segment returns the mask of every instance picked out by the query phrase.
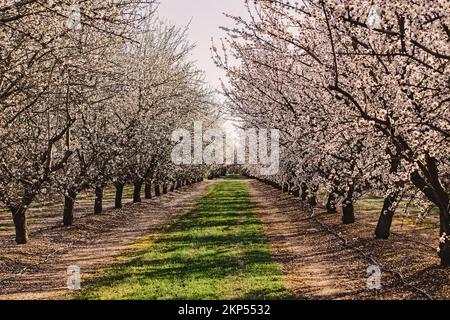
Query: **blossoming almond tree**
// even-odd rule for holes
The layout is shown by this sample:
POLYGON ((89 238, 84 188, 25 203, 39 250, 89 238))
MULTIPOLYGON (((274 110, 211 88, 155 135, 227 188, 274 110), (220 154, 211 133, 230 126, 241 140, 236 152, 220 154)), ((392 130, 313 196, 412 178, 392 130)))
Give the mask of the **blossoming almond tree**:
POLYGON ((334 190, 345 190, 344 205, 363 191, 382 191, 386 197, 376 233, 378 237, 387 237, 395 205, 405 187, 413 185, 440 209, 441 229, 439 254, 443 265, 450 264, 449 231, 449 157, 447 152, 449 145, 449 65, 449 17, 445 2, 406 4, 400 1, 379 2, 379 21, 371 23, 367 15, 372 4, 368 1, 304 1, 294 4, 287 1, 271 1, 261 0, 248 3, 250 19, 231 17, 239 26, 229 31, 229 37, 223 46, 225 54, 215 56, 218 64, 226 69, 230 79, 230 85, 225 91, 236 113, 246 121, 284 128, 284 145, 296 146, 299 164, 293 168, 288 161, 286 170, 295 170, 304 182, 317 175, 334 190), (353 195, 355 178, 357 178, 360 191, 353 195), (230 57, 237 59, 240 65, 231 66, 230 57))
MULTIPOLYGON (((26 210, 37 194, 54 173, 62 169, 71 156, 73 152, 68 144, 70 129, 76 120, 76 111, 80 104, 85 103, 89 92, 96 83, 87 72, 90 62, 100 61, 99 55, 112 39, 123 39, 131 25, 143 18, 141 9, 146 2, 123 1, 98 5, 96 1, 81 1, 75 8, 71 1, 54 1, 49 3, 40 1, 2 1, 0 8, 0 37, 2 41, 0 65, 1 74, 0 87, 1 166, 0 199, 11 210, 16 228, 16 241, 21 244, 27 242, 26 210), (92 39, 100 40, 94 47, 89 43, 92 39)), ((152 0, 146 5, 152 5, 152 0)))
POLYGON ((205 93, 198 78, 198 73, 185 58, 189 50, 180 32, 172 28, 148 35, 159 39, 141 41, 135 37, 154 11, 154 1, 118 1, 53 1, 49 3, 40 1, 2 1, 0 8, 0 37, 2 41, 0 65, 1 74, 0 83, 0 161, 2 171, 0 177, 0 200, 11 210, 16 229, 16 243, 23 244, 27 242, 26 210, 43 188, 63 191, 66 201, 64 223, 70 225, 73 219, 73 202, 78 192, 87 187, 95 187, 97 195, 96 211, 101 212, 102 188, 110 181, 128 181, 140 166, 148 166, 153 152, 160 152, 156 147, 168 149, 172 146, 162 136, 179 124, 175 121, 164 124, 169 118, 180 119, 186 110, 192 110, 190 116, 202 111, 207 116, 205 93), (147 52, 143 55, 133 55, 131 49, 141 46, 147 52))

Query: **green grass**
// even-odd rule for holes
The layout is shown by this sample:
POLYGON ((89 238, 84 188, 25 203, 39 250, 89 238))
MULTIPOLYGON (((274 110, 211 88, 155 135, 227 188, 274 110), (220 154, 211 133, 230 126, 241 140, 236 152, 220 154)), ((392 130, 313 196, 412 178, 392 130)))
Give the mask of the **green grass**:
POLYGON ((122 299, 179 300, 192 299, 199 300, 222 299, 284 299, 292 297, 282 282, 282 274, 277 265, 271 258, 269 245, 264 238, 261 222, 250 207, 250 196, 245 184, 238 180, 225 180, 213 185, 192 211, 164 230, 156 240, 148 239, 136 245, 136 251, 122 263, 105 270, 103 276, 95 277, 88 282, 88 286, 77 299, 122 299))
MULTIPOLYGON (((438 208, 432 208, 431 212, 423 219, 418 219, 419 214, 423 213, 423 209, 413 203, 409 203, 409 199, 402 199, 399 203, 394 216, 394 221, 398 221, 400 223, 427 228, 432 228, 434 229, 439 228, 439 212, 438 208), (405 215, 405 210, 408 205, 407 215, 405 215)), ((363 197, 355 203, 355 207, 357 211, 361 211, 373 214, 379 217, 385 198, 369 194, 363 197)))

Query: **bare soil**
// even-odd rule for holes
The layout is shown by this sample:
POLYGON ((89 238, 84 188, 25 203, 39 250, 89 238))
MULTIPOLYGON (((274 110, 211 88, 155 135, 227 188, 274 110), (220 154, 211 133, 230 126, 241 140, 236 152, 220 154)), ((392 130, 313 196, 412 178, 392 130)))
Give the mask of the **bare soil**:
MULTIPOLYGON (((434 223, 416 224, 410 219, 398 217, 394 220, 391 238, 387 240, 375 240, 373 234, 378 217, 375 208, 358 208, 356 224, 348 225, 341 224, 341 214, 328 214, 320 206, 313 212, 298 199, 255 180, 245 180, 252 196, 252 204, 263 224, 266 236, 272 247, 272 254, 283 270, 285 283, 298 299, 399 299, 450 299, 450 270, 439 267, 439 260, 435 249, 438 244, 438 231, 434 223), (370 290, 367 286, 368 277, 367 268, 372 265, 377 265, 382 269, 381 290, 370 290)), ((24 246, 14 245, 13 229, 8 222, 8 213, 0 212, 0 299, 60 299, 69 297, 75 293, 67 289, 67 266, 79 265, 84 276, 96 273, 104 267, 115 263, 132 249, 132 245, 145 236, 157 236, 165 226, 172 224, 176 219, 190 210, 213 182, 208 181, 138 204, 128 204, 121 210, 113 210, 111 194, 105 198, 105 212, 100 215, 92 215, 92 198, 87 197, 80 200, 77 206, 75 223, 73 227, 64 228, 61 224, 62 205, 58 201, 33 208, 30 212, 30 243, 24 246)))
MULTIPOLYGON (((30 241, 28 245, 18 246, 14 243, 13 228, 4 228, 0 233, 0 299, 6 300, 61 299, 75 293, 67 289, 67 267, 75 265, 80 267, 82 274, 88 274, 113 263, 117 258, 126 255, 131 245, 143 237, 158 233, 165 226, 169 225, 176 219, 190 210, 213 182, 207 181, 187 187, 152 200, 146 200, 139 204, 126 204, 122 210, 112 210, 112 203, 106 203, 104 213, 100 215, 92 215, 92 202, 85 199, 77 209, 76 219, 73 227, 62 227, 61 222, 62 204, 56 204, 32 210, 30 214, 33 218, 30 231, 30 241)), ((0 216, 5 222, 7 218, 5 213, 0 216)))
POLYGON ((450 299, 450 270, 439 267, 439 260, 435 249, 438 245, 438 230, 432 227, 418 227, 399 219, 395 220, 392 229, 394 233, 389 240, 376 240, 373 236, 378 217, 372 212, 358 211, 356 224, 342 225, 341 214, 327 214, 325 210, 319 208, 312 214, 311 210, 302 205, 300 200, 283 193, 255 180, 246 180, 252 196, 253 204, 263 222, 266 236, 272 246, 272 254, 280 264, 285 277, 285 283, 299 299, 415 299, 450 299), (367 284, 368 279, 367 268, 372 265, 377 265, 382 268, 381 290, 369 290, 367 284))

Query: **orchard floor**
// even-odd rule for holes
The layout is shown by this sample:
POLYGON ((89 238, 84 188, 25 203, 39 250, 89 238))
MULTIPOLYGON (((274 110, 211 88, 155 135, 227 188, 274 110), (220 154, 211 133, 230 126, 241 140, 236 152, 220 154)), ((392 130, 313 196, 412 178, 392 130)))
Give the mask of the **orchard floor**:
POLYGON ((12 229, 4 230, 0 234, 0 300, 45 299, 61 299, 74 294, 67 287, 67 267, 74 265, 79 266, 84 276, 95 271, 112 264, 120 257, 126 255, 132 249, 131 245, 145 236, 150 237, 159 233, 164 227, 173 223, 176 219, 190 210, 202 196, 212 182, 206 181, 192 186, 186 187, 153 200, 146 200, 139 204, 126 204, 122 210, 112 210, 113 197, 105 197, 105 211, 100 215, 91 215, 93 200, 83 199, 80 206, 76 207, 76 218, 73 227, 64 228, 61 224, 61 205, 55 204, 32 210, 31 215, 33 219, 31 226, 29 244, 22 246, 18 246, 13 243, 14 234, 12 229))
POLYGON ((373 235, 377 221, 379 207, 375 209, 375 213, 370 210, 356 212, 356 223, 349 225, 341 224, 341 214, 327 214, 324 209, 315 209, 313 216, 308 208, 302 208, 299 200, 257 181, 248 179, 247 183, 251 193, 254 207, 259 213, 264 225, 266 235, 272 245, 272 254, 279 263, 284 274, 287 287, 299 298, 310 299, 450 299, 450 269, 440 268, 436 250, 439 232, 433 223, 415 225, 410 219, 395 218, 392 228, 393 233, 389 240, 375 240, 373 235), (380 290, 368 290, 368 267, 375 265, 382 269, 380 290))
MULTIPOLYGON (((238 299, 242 298, 303 299, 450 299, 450 270, 440 268, 436 252, 438 231, 435 223, 415 224, 412 219, 396 218, 393 227, 394 232, 389 240, 375 240, 372 235, 375 227, 379 208, 368 202, 358 207, 356 224, 342 226, 340 214, 327 214, 320 208, 315 210, 314 215, 296 199, 255 180, 230 179, 204 182, 138 205, 129 205, 118 211, 107 209, 104 214, 96 216, 88 214, 89 209, 83 209, 73 227, 65 229, 59 226, 59 211, 50 211, 47 218, 36 218, 28 245, 17 247, 11 241, 11 230, 0 229, 0 299, 51 299, 68 298, 95 299, 175 299, 196 298, 238 299), (82 295, 66 290, 66 270, 68 265, 79 265, 83 273, 82 295), (367 267, 374 265, 382 267, 381 290, 367 289, 367 267)), ((0 214, 0 225, 5 217, 0 214)))
POLYGON ((290 292, 285 286, 279 266, 271 256, 270 246, 265 238, 261 222, 252 209, 249 192, 245 182, 239 179, 219 181, 208 189, 207 193, 192 210, 169 227, 157 239, 145 239, 136 245, 136 251, 121 262, 88 279, 81 294, 78 298, 96 300, 100 299, 176 300, 213 300, 236 299, 240 300, 285 299, 293 298, 290 292))

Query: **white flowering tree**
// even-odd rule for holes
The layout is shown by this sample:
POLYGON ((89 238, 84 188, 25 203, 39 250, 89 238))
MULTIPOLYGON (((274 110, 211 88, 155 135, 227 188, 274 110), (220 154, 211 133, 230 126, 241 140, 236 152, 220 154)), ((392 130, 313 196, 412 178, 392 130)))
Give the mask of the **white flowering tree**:
POLYGON ((135 185, 135 202, 140 201, 140 189, 144 181, 155 179, 164 183, 180 179, 199 179, 205 172, 192 168, 176 168, 171 164, 170 151, 172 147, 171 132, 180 126, 193 121, 199 116, 209 118, 209 94, 201 80, 201 74, 187 58, 192 46, 186 41, 185 30, 162 24, 153 15, 156 8, 154 0, 86 1, 41 1, 20 0, 0 2, 0 124, 0 201, 10 209, 16 229, 16 242, 24 245, 28 240, 26 211, 37 195, 44 191, 63 194, 65 199, 64 225, 73 224, 73 210, 76 197, 82 190, 93 189, 96 195, 94 213, 102 213, 103 188, 110 183, 117 187, 116 207, 122 207, 123 184, 131 182, 135 185))
POLYGON ((399 1, 381 1, 377 5, 367 1, 303 1, 294 4, 288 1, 257 0, 247 3, 249 18, 231 17, 236 23, 236 28, 227 31, 229 36, 223 42, 222 51, 214 47, 217 64, 226 70, 231 84, 224 88, 234 113, 249 124, 281 129, 285 155, 282 161, 280 174, 272 179, 281 186, 288 180, 299 188, 315 191, 318 183, 326 185, 331 193, 330 201, 343 203, 343 222, 353 221, 353 202, 365 192, 377 192, 386 195, 376 232, 376 237, 385 238, 389 236, 389 230, 396 204, 406 188, 417 187, 440 211, 441 226, 439 254, 443 265, 450 265, 449 234, 450 230, 449 201, 449 128, 449 16, 446 1, 410 3, 399 1))

